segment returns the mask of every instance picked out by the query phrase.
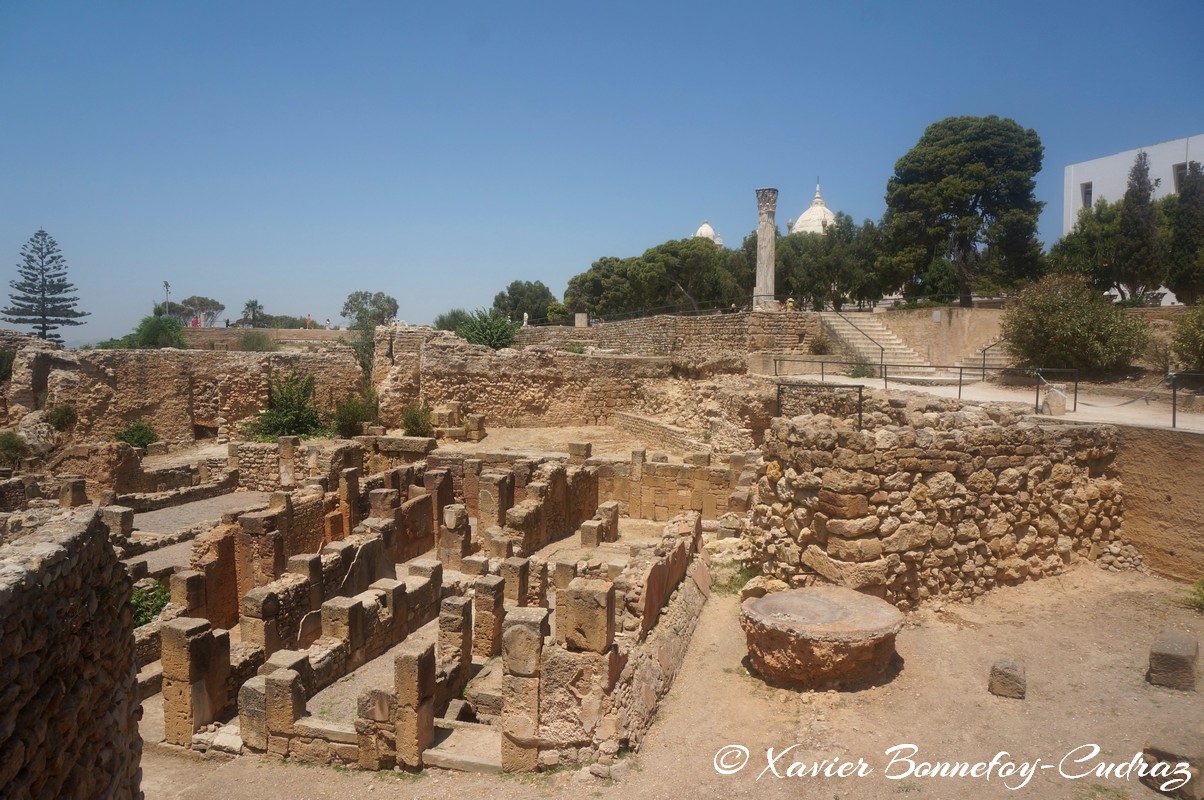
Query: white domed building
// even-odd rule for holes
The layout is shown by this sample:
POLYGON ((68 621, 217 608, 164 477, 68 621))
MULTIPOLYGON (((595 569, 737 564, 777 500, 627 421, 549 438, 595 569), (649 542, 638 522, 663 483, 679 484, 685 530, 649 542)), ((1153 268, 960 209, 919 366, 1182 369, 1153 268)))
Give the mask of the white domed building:
POLYGON ((695 233, 693 238, 705 238, 714 242, 717 246, 722 247, 723 243, 722 237, 716 233, 707 220, 705 220, 695 233))
POLYGON ((817 181, 815 195, 810 206, 789 229, 789 234, 804 233, 813 233, 824 234, 828 226, 835 222, 835 214, 826 207, 820 193, 820 187, 817 181))

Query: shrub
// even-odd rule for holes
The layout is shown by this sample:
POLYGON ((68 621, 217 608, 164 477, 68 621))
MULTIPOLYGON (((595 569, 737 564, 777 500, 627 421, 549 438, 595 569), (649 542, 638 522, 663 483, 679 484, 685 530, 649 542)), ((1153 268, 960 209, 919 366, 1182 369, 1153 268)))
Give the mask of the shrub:
POLYGON ((1176 357, 1186 370, 1194 372, 1204 372, 1204 301, 1193 306, 1176 321, 1172 338, 1172 348, 1176 357))
POLYGON ((336 402, 333 423, 334 430, 337 436, 344 438, 351 438, 361 434, 363 423, 375 423, 378 418, 378 410, 377 399, 374 393, 370 391, 363 395, 352 396, 341 402, 336 402))
POLYGON ((471 315, 465 310, 461 308, 454 308, 446 312, 437 315, 434 319, 433 327, 438 330, 442 330, 454 332, 458 329, 458 327, 469 319, 471 315))
POLYGON ((500 314, 482 309, 478 309, 456 328, 456 334, 470 343, 484 345, 496 350, 508 347, 512 344, 521 325, 500 314))
POLYGON ((247 433, 255 438, 269 441, 284 436, 313 436, 322 430, 320 413, 313 403, 314 374, 301 377, 294 371, 282 378, 269 377, 269 394, 267 408, 246 426, 247 433))
POLYGON ((164 608, 170 600, 170 589, 161 582, 155 582, 153 586, 146 588, 135 588, 132 594, 130 603, 134 613, 134 627, 139 627, 152 621, 164 608))
POLYGON ((402 414, 402 425, 405 435, 412 436, 430 437, 434 435, 434 430, 431 420, 431 413, 429 408, 412 402, 404 408, 402 414))
POLYGON ((821 333, 812 338, 808 344, 808 352, 812 355, 827 355, 832 353, 832 343, 821 333))
POLYGON ((1049 275, 1020 292, 1013 304, 1006 309, 1002 322, 1002 332, 1010 351, 1024 366, 1081 369, 1089 371, 1107 371, 1126 367, 1145 350, 1147 331, 1143 321, 1126 315, 1097 292, 1084 276, 1062 273, 1049 275))
POLYGON ((870 378, 874 377, 874 370, 870 365, 863 363, 858 363, 852 367, 848 373, 848 377, 853 378, 870 378))
POLYGON ((578 343, 572 343, 565 345, 564 350, 571 353, 578 354, 584 354, 585 350, 585 345, 578 343))
POLYGON ((13 431, 5 431, 0 434, 0 463, 11 468, 15 468, 22 458, 28 457, 30 451, 26 441, 13 431))
POLYGON ((48 422, 55 430, 64 431, 73 426, 78 421, 78 416, 73 406, 68 404, 51 407, 47 412, 46 417, 48 422))
POLYGON ((0 349, 0 381, 9 380, 12 375, 12 371, 16 353, 10 349, 0 349))
POLYGON ((240 336, 238 343, 238 349, 247 352, 275 352, 278 348, 268 334, 261 330, 248 330, 240 336))
POLYGON ((149 444, 159 441, 158 435, 150 425, 143 421, 138 421, 128 425, 116 434, 115 439, 126 443, 144 453, 149 444))

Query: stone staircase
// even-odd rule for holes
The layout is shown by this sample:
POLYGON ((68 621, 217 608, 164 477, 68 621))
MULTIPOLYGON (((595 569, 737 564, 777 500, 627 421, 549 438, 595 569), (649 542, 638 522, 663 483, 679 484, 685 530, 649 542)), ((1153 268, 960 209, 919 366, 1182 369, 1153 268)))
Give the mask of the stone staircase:
POLYGON ((887 363, 888 378, 939 378, 944 377, 921 356, 909 347, 873 314, 861 313, 841 315, 834 312, 820 312, 824 333, 839 344, 842 349, 854 355, 856 360, 864 363, 873 368, 876 376, 880 361, 887 363))
POLYGON ((980 347, 971 355, 957 362, 957 366, 966 368, 968 376, 970 369, 980 369, 979 373, 973 376, 976 380, 982 379, 981 369, 984 365, 983 355, 986 354, 985 366, 990 370, 985 374, 988 380, 999 375, 998 370, 1012 365, 1012 358, 1003 344, 994 344, 1001 340, 997 339, 980 347))

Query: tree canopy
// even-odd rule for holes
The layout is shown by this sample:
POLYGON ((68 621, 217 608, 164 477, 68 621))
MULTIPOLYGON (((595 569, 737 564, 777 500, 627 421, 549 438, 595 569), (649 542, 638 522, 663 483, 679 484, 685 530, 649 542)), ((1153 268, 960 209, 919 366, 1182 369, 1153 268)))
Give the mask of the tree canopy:
POLYGON ((548 316, 549 305, 558 301, 552 291, 540 281, 535 282, 516 280, 508 285, 506 289, 495 296, 491 310, 515 322, 521 322, 525 312, 532 322, 545 320, 548 316))
POLYGON ((1049 259, 1051 268, 1057 272, 1078 274, 1087 277, 1098 291, 1105 291, 1115 288, 1121 271, 1117 261, 1117 246, 1121 201, 1109 202, 1100 197, 1093 207, 1081 209, 1073 229, 1052 246, 1049 259))
POLYGON ((39 229, 20 250, 21 261, 17 265, 18 279, 10 281, 10 286, 14 291, 10 295, 10 305, 0 312, 6 322, 32 326, 40 338, 61 342, 61 337, 55 332, 59 327, 82 325, 81 318, 90 315, 75 308, 79 298, 71 294, 77 290, 67 279, 67 264, 58 247, 57 243, 45 230, 39 229))
POLYGON ((355 328, 367 326, 372 327, 385 324, 396 315, 399 307, 396 299, 382 292, 355 291, 349 294, 341 310, 341 316, 350 320, 350 326, 355 328))
POLYGON ((188 346, 183 337, 181 324, 174 316, 152 315, 143 318, 133 332, 121 338, 105 340, 96 344, 97 349, 155 349, 168 348, 187 349, 188 346))
POLYGON ((744 252, 723 249, 707 238, 695 237, 681 240, 672 240, 648 249, 641 256, 626 258, 604 257, 594 262, 588 270, 570 279, 565 295, 564 307, 570 312, 587 312, 597 316, 679 309, 692 310, 746 302, 752 290, 752 272, 744 266, 744 252))
POLYGON ((846 303, 880 298, 881 294, 875 266, 881 247, 879 229, 868 219, 860 227, 846 214, 837 212, 836 217, 823 234, 813 233, 795 233, 778 239, 776 249, 776 284, 780 292, 784 290, 817 311, 829 307, 840 310, 846 303))
POLYGON ((1116 247, 1118 273, 1116 283, 1123 297, 1136 299, 1159 287, 1167 275, 1160 250, 1158 212, 1153 199, 1154 186, 1149 174, 1149 160, 1146 152, 1139 152, 1130 171, 1126 190, 1119 213, 1116 247))
POLYGON ((1177 201, 1169 215, 1171 232, 1169 237, 1167 286, 1173 291, 1178 299, 1186 304, 1194 304, 1204 296, 1204 173, 1199 162, 1190 161, 1180 188, 1177 201))
POLYGON ((1035 131, 1023 128, 1010 118, 965 116, 948 118, 930 125, 915 146, 897 162, 886 192, 889 251, 881 268, 882 275, 904 280, 946 257, 956 275, 961 305, 971 306, 971 286, 988 263, 997 279, 1015 284, 1035 278, 1041 271, 1041 250, 1036 235, 1037 219, 1044 204, 1034 198, 1035 176, 1041 169, 1043 147, 1035 131))

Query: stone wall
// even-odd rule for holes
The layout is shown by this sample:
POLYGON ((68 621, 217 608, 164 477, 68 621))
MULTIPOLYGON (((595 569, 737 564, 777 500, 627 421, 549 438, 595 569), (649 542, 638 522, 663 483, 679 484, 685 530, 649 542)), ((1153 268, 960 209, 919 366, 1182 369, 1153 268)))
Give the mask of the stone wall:
POLYGON ((14 378, 9 388, 9 418, 13 421, 34 407, 36 394, 45 386, 47 406, 72 405, 79 416, 71 435, 77 439, 109 437, 133 421, 149 422, 163 441, 187 443, 199 438, 222 436, 266 406, 269 378, 282 378, 293 372, 315 375, 315 403, 324 410, 332 410, 335 402, 361 390, 363 376, 353 353, 347 348, 318 353, 235 353, 171 350, 146 350, 49 351, 27 347, 18 353, 19 371, 14 366, 14 378))
POLYGON ((108 531, 92 511, 52 524, 0 548, 0 711, 0 786, 5 797, 47 798, 78 797, 139 798, 141 740, 138 731, 138 705, 130 581, 108 541, 108 531))
POLYGON ((1204 474, 1200 467, 1204 462, 1204 435, 1180 430, 1162 430, 1121 426, 1119 430, 1119 450, 1116 464, 1124 489, 1126 513, 1124 535, 1142 554, 1144 565, 1159 573, 1179 580, 1194 581, 1204 577, 1204 474))
MULTIPOLYGON (((348 329, 326 331, 324 326, 312 329, 293 329, 259 328, 254 331, 265 336, 278 347, 289 349, 309 349, 329 347, 340 344, 349 344, 356 334, 348 329)), ((190 348, 198 350, 238 351, 240 339, 251 329, 218 327, 206 328, 189 326, 182 329, 183 338, 190 348)))
POLYGON ((611 425, 622 430, 650 447, 664 449, 676 452, 686 452, 710 449, 701 440, 701 435, 647 416, 626 412, 614 412, 610 418, 611 425))
POLYGON ((1124 504, 1113 461, 1117 451, 1117 430, 1110 426, 1041 426, 1017 419, 1010 411, 969 408, 956 412, 895 411, 904 423, 879 412, 869 415, 864 432, 825 416, 774 420, 763 450, 765 461, 749 536, 754 561, 765 573, 798 587, 822 580, 876 594, 905 609, 933 595, 959 599, 975 597, 994 586, 1057 574, 1076 555, 1093 560, 1119 539, 1124 504))
POLYGON ((893 310, 875 315, 875 319, 883 323, 910 348, 933 365, 953 365, 973 354, 977 349, 997 339, 1001 333, 1002 309, 978 308, 947 307, 907 310, 893 310), (939 320, 933 321, 934 313, 939 315, 939 320))
POLYGON ((623 512, 630 517, 666 521, 678 514, 689 511, 699 511, 704 519, 716 519, 728 511, 747 511, 747 488, 742 500, 732 494, 741 494, 741 486, 750 487, 753 477, 744 474, 745 462, 743 455, 731 455, 721 463, 712 464, 708 455, 703 452, 689 459, 697 463, 679 464, 647 461, 645 451, 634 451, 631 461, 591 460, 598 468, 598 495, 600 500, 617 500, 623 512))

